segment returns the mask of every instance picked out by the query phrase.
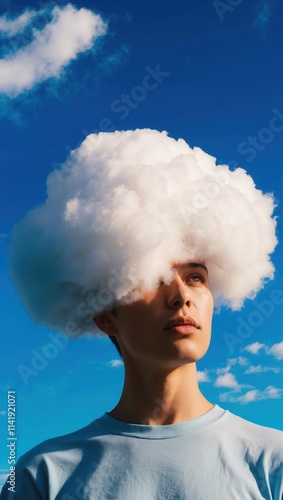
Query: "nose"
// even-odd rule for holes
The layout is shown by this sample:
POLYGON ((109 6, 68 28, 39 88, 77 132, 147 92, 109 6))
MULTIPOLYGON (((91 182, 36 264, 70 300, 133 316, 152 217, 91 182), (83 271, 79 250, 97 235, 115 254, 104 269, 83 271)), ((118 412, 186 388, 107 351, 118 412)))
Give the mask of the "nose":
POLYGON ((190 289, 183 281, 179 275, 176 275, 173 280, 168 287, 168 307, 175 309, 179 309, 185 305, 189 307, 191 303, 190 289))

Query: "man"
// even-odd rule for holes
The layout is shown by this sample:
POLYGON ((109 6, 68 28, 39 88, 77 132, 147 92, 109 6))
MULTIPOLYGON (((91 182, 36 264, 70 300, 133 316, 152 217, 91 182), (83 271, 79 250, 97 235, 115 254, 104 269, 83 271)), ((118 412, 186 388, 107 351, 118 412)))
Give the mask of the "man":
POLYGON ((174 278, 169 285, 162 284, 155 290, 144 293, 142 299, 127 306, 118 307, 115 311, 102 313, 94 319, 98 327, 107 335, 116 337, 125 365, 125 383, 121 398, 117 406, 109 415, 128 423, 163 425, 178 423, 198 417, 211 409, 213 405, 205 399, 199 390, 197 380, 196 361, 203 357, 209 346, 213 308, 213 299, 209 286, 208 271, 203 263, 186 263, 174 265, 174 278))
MULTIPOLYGON (((49 251, 55 260, 59 252, 64 253, 64 260, 52 261, 53 275, 37 283, 36 292, 45 298, 44 309, 40 308, 33 294, 25 284, 30 278, 21 268, 21 258, 13 256, 18 285, 26 294, 25 301, 34 316, 54 327, 64 324, 76 335, 91 329, 92 323, 112 339, 122 356, 125 367, 125 380, 121 397, 115 408, 79 431, 41 443, 19 459, 16 475, 16 496, 9 496, 7 482, 0 499, 34 500, 38 499, 193 500, 283 500, 283 433, 248 422, 209 402, 198 389, 196 362, 203 357, 209 347, 214 300, 230 301, 234 306, 259 287, 264 275, 272 275, 268 256, 275 244, 274 221, 271 217, 273 204, 271 198, 258 193, 246 174, 232 173, 222 190, 205 191, 207 204, 203 201, 204 190, 195 173, 203 169, 207 180, 208 170, 215 167, 198 153, 195 172, 192 159, 183 143, 177 145, 154 131, 136 131, 132 133, 105 134, 95 139, 91 147, 95 160, 87 147, 75 154, 74 162, 83 165, 79 178, 75 168, 68 172, 70 176, 61 193, 62 206, 57 186, 49 182, 50 198, 45 207, 35 211, 17 231, 14 245, 29 230, 45 231, 46 213, 63 214, 59 247, 55 236, 49 231, 49 251), (259 225, 264 223, 266 239, 258 252, 258 262, 254 263, 253 252, 259 228, 253 228, 254 214, 248 210, 257 196, 258 203, 254 209, 260 211, 259 225), (150 180, 156 187, 153 197, 149 185, 145 183, 144 172, 149 169, 145 155, 162 162, 158 170, 152 164, 150 180), (82 277, 88 255, 87 244, 89 238, 97 260, 90 260, 96 270, 88 287, 90 265, 82 277), (185 170, 189 164, 191 182, 195 188, 197 182, 202 198, 192 199, 194 189, 183 189, 185 170), (143 159, 139 177, 123 176, 123 169, 134 168, 138 150, 143 159), (110 261, 112 274, 121 266, 123 279, 115 288, 109 271, 110 261), (108 218, 108 226, 91 224, 97 213, 108 218), (245 248, 245 262, 234 250, 239 238, 245 248), (72 234, 72 246, 61 246, 62 233, 68 239, 72 234), (49 290, 57 290, 56 285, 64 296, 64 309, 59 293, 52 299, 49 290), (100 165, 99 176, 89 169, 89 162, 100 165), (94 176, 96 180, 96 195, 89 183, 94 176), (118 193, 110 190, 115 174, 114 183, 119 186, 118 193), (229 203, 238 208, 237 213, 227 211, 229 203), (83 228, 88 227, 82 240, 77 235, 83 228), (108 208, 119 199, 116 211, 108 208), (52 313, 48 313, 47 303, 52 300, 52 313), (80 184, 77 191, 73 188, 78 177, 80 184), (105 262, 99 253, 101 241, 105 262), (115 237, 109 246, 109 235, 114 233, 115 237), (67 275, 73 286, 64 283, 67 275), (159 231, 160 239, 151 240, 159 231), (147 237, 141 232, 147 228, 147 237), (161 184, 163 194, 157 190, 161 184), (125 184, 131 188, 126 193, 125 184), (103 196, 98 188, 103 186, 103 196), (222 215, 227 212, 227 221, 222 215)), ((43 257, 49 259, 44 245, 37 243, 38 273, 43 257)))

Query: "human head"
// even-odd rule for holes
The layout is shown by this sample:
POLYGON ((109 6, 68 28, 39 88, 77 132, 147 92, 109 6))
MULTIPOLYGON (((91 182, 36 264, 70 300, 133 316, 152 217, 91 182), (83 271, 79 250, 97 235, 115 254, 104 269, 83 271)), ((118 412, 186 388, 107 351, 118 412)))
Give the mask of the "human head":
POLYGON ((215 159, 198 148, 191 149, 184 140, 169 138, 167 133, 147 129, 139 130, 92 134, 86 138, 79 148, 71 152, 62 168, 50 174, 47 181, 48 194, 46 202, 33 210, 14 228, 11 253, 12 275, 27 308, 36 320, 74 336, 98 332, 93 322, 94 316, 117 305, 131 304, 140 298, 138 290, 150 291, 156 287, 161 275, 167 285, 172 279, 171 262, 200 259, 206 262, 216 306, 223 304, 238 310, 246 298, 253 298, 267 280, 273 277, 274 269, 270 257, 277 243, 275 231, 276 221, 272 216, 275 204, 272 194, 264 194, 256 188, 250 176, 241 168, 231 171, 227 165, 216 165, 215 159))
POLYGON ((160 284, 153 290, 149 292, 143 292, 139 300, 131 304, 119 307, 110 312, 103 312, 95 318, 96 325, 113 341, 124 360, 126 365, 132 362, 152 363, 156 366, 164 366, 171 368, 185 363, 198 361, 204 355, 208 348, 210 340, 213 308, 213 299, 209 284, 208 272, 203 262, 186 262, 173 265, 173 278, 167 285, 161 280, 160 284), (195 323, 194 326, 182 325, 172 331, 168 326, 172 327, 172 322, 182 322, 186 320, 195 323))

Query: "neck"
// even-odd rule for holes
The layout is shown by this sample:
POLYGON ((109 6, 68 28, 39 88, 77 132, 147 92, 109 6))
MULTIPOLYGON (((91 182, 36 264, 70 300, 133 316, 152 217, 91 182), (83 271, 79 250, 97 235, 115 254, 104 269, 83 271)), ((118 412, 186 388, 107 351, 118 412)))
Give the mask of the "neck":
POLYGON ((195 363, 191 363, 163 373, 161 373, 151 368, 144 370, 139 370, 137 366, 133 369, 125 364, 125 378, 124 385, 120 400, 117 405, 110 413, 112 417, 125 422, 148 425, 165 425, 183 422, 200 416, 212 409, 213 405, 203 396, 198 387, 197 372, 195 363))

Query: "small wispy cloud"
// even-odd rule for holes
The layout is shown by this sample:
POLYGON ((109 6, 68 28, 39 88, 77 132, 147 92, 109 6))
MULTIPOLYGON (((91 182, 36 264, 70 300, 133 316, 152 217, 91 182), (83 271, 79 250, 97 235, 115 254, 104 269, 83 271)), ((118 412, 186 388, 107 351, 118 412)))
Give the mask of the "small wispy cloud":
POLYGON ((266 347, 266 345, 262 343, 256 342, 245 347, 243 350, 249 352, 253 354, 258 354, 261 349, 265 349, 266 347))
POLYGON ((230 366, 238 365, 243 366, 247 365, 248 363, 248 359, 241 356, 240 356, 236 358, 230 358, 229 361, 230 366))
POLYGON ((98 68, 104 72, 105 74, 109 74, 113 72, 115 69, 128 60, 129 50, 129 49, 126 45, 122 45, 121 47, 111 54, 107 56, 104 60, 99 63, 98 68))
POLYGON ((241 367, 245 366, 249 363, 248 359, 241 356, 240 356, 236 358, 228 358, 227 363, 225 367, 219 368, 216 369, 216 373, 218 376, 221 375, 226 374, 224 373, 230 372, 231 368, 236 366, 237 365, 241 367))
POLYGON ((3 410, 1 410, 0 412, 0 416, 1 414, 2 416, 7 414, 7 411, 3 410))
POLYGON ((4 35, 13 36, 23 31, 33 18, 37 12, 34 10, 26 10, 21 14, 14 18, 9 18, 7 14, 1 17, 0 18, 0 35, 4 35))
POLYGON ((245 347, 243 350, 246 351, 250 352, 252 354, 257 355, 263 349, 265 352, 265 354, 271 355, 275 357, 275 358, 279 360, 283 360, 283 341, 282 341, 271 346, 262 343, 256 342, 245 347))
POLYGON ((106 33, 107 26, 100 16, 85 8, 77 9, 68 3, 65 7, 54 6, 51 11, 47 6, 39 11, 27 10, 12 20, 7 15, 0 17, 0 33, 8 39, 23 30, 30 28, 31 41, 27 43, 25 37, 19 38, 10 45, 7 45, 0 60, 0 93, 9 97, 14 98, 25 92, 29 91, 42 82, 52 78, 60 79, 66 67, 81 54, 92 49, 96 40, 106 33), (35 16, 41 14, 41 22, 34 26, 30 24, 35 16), (41 23, 43 18, 46 23, 41 23), (18 44, 22 39, 22 45, 18 44))
POLYGON ((123 361, 118 359, 114 359, 108 362, 108 364, 113 368, 119 367, 124 365, 123 361))
POLYGON ((230 371, 231 367, 232 366, 228 363, 225 367, 217 368, 216 371, 217 376, 223 375, 224 374, 230 371))
POLYGON ((235 396, 232 392, 220 394, 220 402, 228 402, 246 404, 257 401, 272 399, 280 399, 282 395, 283 389, 272 386, 268 386, 262 391, 257 389, 253 389, 248 391, 243 395, 235 396))
POLYGON ((205 371, 197 371, 198 382, 200 383, 205 382, 209 382, 210 380, 210 378, 207 372, 205 371))
POLYGON ((279 342, 281 343, 277 343, 273 345, 273 346, 269 348, 267 352, 272 355, 277 359, 279 360, 283 360, 283 341, 279 342))
POLYGON ((266 372, 271 371, 277 374, 281 372, 281 368, 277 367, 271 367, 259 365, 253 366, 255 365, 252 365, 243 373, 248 374, 255 374, 262 373, 266 372))
POLYGON ((257 6, 256 7, 256 17, 254 23, 254 27, 261 30, 265 30, 268 23, 270 19, 274 2, 274 0, 261 0, 257 6))

